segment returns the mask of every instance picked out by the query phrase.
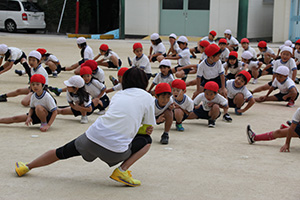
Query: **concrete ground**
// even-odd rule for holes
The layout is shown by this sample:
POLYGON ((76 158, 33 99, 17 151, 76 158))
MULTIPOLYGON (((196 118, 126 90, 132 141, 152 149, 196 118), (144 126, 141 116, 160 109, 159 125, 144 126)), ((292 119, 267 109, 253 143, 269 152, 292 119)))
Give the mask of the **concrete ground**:
MULTIPOLYGON (((27 127, 23 124, 0 125, 1 134, 0 147, 1 164, 0 169, 0 199, 90 199, 145 199, 161 199, 165 200, 174 199, 231 199, 242 200, 253 199, 298 199, 300 195, 298 187, 300 176, 297 168, 300 166, 300 143, 298 139, 292 139, 291 153, 280 153, 279 150, 286 140, 280 139, 268 142, 258 142, 250 146, 247 141, 245 131, 248 124, 258 133, 274 130, 291 118, 293 114, 300 105, 299 100, 294 108, 287 108, 284 102, 257 103, 247 112, 241 116, 235 115, 233 109, 229 111, 233 119, 233 123, 225 123, 221 118, 217 120, 215 128, 207 128, 207 120, 190 120, 183 123, 185 132, 177 132, 174 124, 170 132, 170 145, 162 145, 158 142, 163 131, 163 125, 156 126, 152 135, 153 144, 148 154, 131 167, 133 177, 142 181, 142 186, 135 188, 126 187, 108 178, 115 168, 110 168, 98 159, 92 163, 87 163, 80 157, 58 162, 53 165, 33 170, 23 177, 17 177, 14 171, 14 162, 19 161, 28 162, 50 149, 60 147, 84 132, 96 119, 98 114, 90 115, 88 124, 80 124, 80 118, 71 116, 58 116, 48 132, 41 133, 38 126, 27 127)), ((44 48, 58 57, 63 66, 68 66, 80 60, 79 50, 76 46, 76 39, 72 39, 65 36, 18 34, 0 33, 0 43, 18 47, 28 54, 32 50, 39 48, 44 48)), ((123 66, 127 66, 127 56, 133 57, 132 46, 136 40, 87 40, 88 44, 93 48, 95 55, 101 43, 107 43, 111 49, 118 53, 123 62, 123 66)), ((28 80, 26 76, 20 77, 14 73, 14 69, 23 69, 19 63, 10 71, 0 76, 0 93, 4 93, 27 86, 28 80)), ((21 106, 20 102, 23 97, 10 98, 7 103, 0 103, 0 117, 23 114, 28 112, 28 108, 21 106)), ((63 87, 63 81, 72 76, 74 72, 62 72, 57 79, 49 77, 50 85, 63 87)), ((269 81, 272 76, 265 76, 260 78, 257 85, 248 84, 248 88, 252 89, 269 81)), ((106 82, 109 89, 112 85, 108 78, 109 75, 116 75, 116 70, 103 68, 106 74, 106 82)), ((66 94, 56 97, 58 105, 67 105, 66 94)), ((150 41, 139 40, 144 46, 145 53, 148 54, 150 41)), ((152 63, 152 72, 158 72, 158 63, 152 63)), ((196 87, 188 87, 187 94, 191 96, 196 87)), ((190 75, 187 80, 192 80, 196 75, 190 75)), ((194 47, 197 42, 191 42, 189 46, 194 47)), ((276 51, 279 44, 272 44, 276 51)), ((197 63, 198 59, 193 59, 191 63, 197 63)), ((168 49, 168 41, 164 41, 168 49)), ((255 97, 266 93, 262 92, 255 97)), ((108 94, 112 97, 113 93, 108 94)))

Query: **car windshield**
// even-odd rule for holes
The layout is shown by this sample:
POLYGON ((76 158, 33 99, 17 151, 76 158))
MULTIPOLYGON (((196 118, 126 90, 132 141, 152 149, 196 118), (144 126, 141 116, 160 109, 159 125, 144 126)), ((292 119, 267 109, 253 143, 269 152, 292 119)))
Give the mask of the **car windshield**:
POLYGON ((25 11, 34 12, 42 12, 42 10, 36 5, 30 2, 22 2, 23 6, 25 11))

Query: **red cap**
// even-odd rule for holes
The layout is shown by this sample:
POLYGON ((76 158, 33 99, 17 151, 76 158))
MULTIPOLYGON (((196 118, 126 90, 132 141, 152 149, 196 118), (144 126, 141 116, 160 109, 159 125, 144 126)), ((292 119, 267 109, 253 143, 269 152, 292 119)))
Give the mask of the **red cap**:
POLYGON ((220 47, 219 46, 215 44, 213 44, 209 45, 207 48, 206 46, 205 53, 208 57, 215 55, 218 51, 219 52, 220 51, 220 47))
POLYGON ((212 30, 211 32, 210 30, 210 34, 214 37, 217 35, 216 31, 212 30))
POLYGON ((36 82, 40 83, 45 84, 46 80, 44 76, 40 74, 35 74, 31 76, 30 81, 31 83, 36 82))
POLYGON ((87 66, 83 65, 85 66, 81 66, 80 72, 80 76, 87 74, 93 75, 92 74, 92 69, 88 66, 87 66))
POLYGON ((103 51, 107 51, 109 48, 107 44, 103 44, 98 48, 103 51))
POLYGON ((235 51, 231 51, 229 55, 229 57, 231 56, 235 56, 233 57, 238 58, 238 53, 235 51))
POLYGON ((173 79, 171 86, 173 87, 171 88, 176 88, 184 90, 186 89, 186 84, 183 80, 179 79, 175 79, 174 81, 173 79))
POLYGON ((245 76, 246 80, 247 80, 246 85, 251 79, 251 74, 248 72, 244 70, 243 70, 239 72, 238 75, 241 74, 244 76, 245 76))
POLYGON ((86 66, 90 67, 92 71, 95 71, 96 70, 98 65, 96 61, 94 60, 89 60, 85 61, 82 65, 82 66, 86 66))
POLYGON ((120 68, 117 74, 119 76, 123 76, 124 74, 128 69, 127 67, 124 67, 120 68))
POLYGON ((42 56, 47 52, 46 49, 42 48, 39 48, 35 51, 38 51, 42 56))
POLYGON ((209 90, 216 92, 218 92, 219 88, 218 84, 216 82, 212 81, 208 81, 204 86, 204 89, 209 90))
POLYGON ((222 43, 227 44, 227 40, 225 38, 221 38, 219 41, 219 45, 220 44, 222 43))
POLYGON ((248 39, 247 38, 243 38, 241 41, 241 43, 248 43, 249 44, 250 43, 248 39))
POLYGON ((143 48, 142 44, 140 43, 134 43, 133 48, 133 50, 135 50, 139 48, 143 48))
POLYGON ((300 39, 299 39, 294 43, 296 44, 300 44, 300 39))
POLYGON ((166 92, 171 93, 171 88, 169 84, 167 83, 160 83, 156 86, 155 91, 156 96, 158 94, 160 94, 166 92))
POLYGON ((209 46, 211 44, 206 40, 204 40, 200 42, 200 46, 205 47, 209 46))
POLYGON ((262 48, 266 48, 267 47, 267 43, 265 41, 261 41, 258 43, 258 47, 262 48))

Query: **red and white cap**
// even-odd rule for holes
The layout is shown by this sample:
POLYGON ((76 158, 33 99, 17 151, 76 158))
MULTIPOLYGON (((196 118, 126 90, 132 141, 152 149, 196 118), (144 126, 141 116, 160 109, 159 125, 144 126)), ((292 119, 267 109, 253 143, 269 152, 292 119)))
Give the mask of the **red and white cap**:
POLYGON ((174 38, 176 41, 177 37, 176 34, 172 33, 169 35, 169 38, 174 38))
POLYGON ((208 33, 211 34, 214 38, 217 34, 216 31, 213 30, 208 33))
POLYGON ((244 51, 241 56, 243 58, 248 60, 252 58, 253 58, 253 54, 249 51, 244 51))
POLYGON ((0 44, 0 54, 5 54, 7 52, 8 48, 9 47, 5 44, 0 44))
POLYGON ((39 83, 45 84, 46 80, 44 76, 41 74, 36 74, 32 75, 30 79, 30 83, 36 82, 39 83))
POLYGON ((206 40, 202 40, 204 41, 201 41, 199 45, 202 47, 206 47, 210 45, 210 43, 206 40))
POLYGON ((86 42, 86 39, 84 37, 80 37, 78 38, 77 39, 77 44, 82 44, 86 42))
POLYGON ((250 43, 248 39, 247 38, 243 38, 241 41, 241 43, 248 43, 249 44, 250 43))
POLYGON ((153 33, 150 37, 151 40, 156 40, 160 38, 160 37, 158 33, 153 33))
POLYGON ((184 90, 186 89, 186 84, 183 80, 179 79, 175 79, 174 81, 173 79, 171 86, 173 87, 171 88, 176 88, 184 90))
POLYGON ((80 76, 87 74, 92 75, 92 69, 88 66, 82 66, 80 70, 80 76))
POLYGON ((180 36, 177 41, 178 42, 187 43, 188 41, 188 39, 184 36, 180 36))
POLYGON ((98 48, 102 51, 107 51, 109 48, 107 44, 103 44, 98 48))
POLYGON ((262 48, 266 48, 267 47, 267 43, 265 41, 261 41, 258 43, 258 47, 262 48))
POLYGON ((227 44, 227 40, 224 38, 222 38, 219 40, 219 44, 223 44, 221 43, 226 44, 227 44))
POLYGON ((142 44, 140 43, 134 43, 133 48, 133 50, 135 50, 139 48, 143 48, 142 44))
POLYGON ((231 36, 232 33, 230 29, 226 29, 224 32, 224 34, 230 34, 231 36))
POLYGON ((128 69, 127 67, 123 67, 119 69, 117 75, 119 76, 123 76, 124 74, 128 69))
POLYGON ((64 84, 68 87, 82 88, 85 84, 83 79, 82 77, 78 75, 75 75, 73 76, 66 81, 64 81, 64 84))
POLYGON ((41 57, 41 53, 35 50, 33 51, 31 51, 28 55, 28 57, 33 57, 39 60, 40 60, 42 56, 41 57))
POLYGON ((290 75, 289 74, 289 68, 285 66, 279 66, 275 71, 275 73, 280 74, 286 76, 290 75))
POLYGON ((166 92, 171 93, 171 88, 169 84, 167 83, 159 83, 155 88, 155 93, 156 95, 159 94, 166 92))
POLYGON ((281 50, 281 52, 287 51, 287 52, 291 53, 292 56, 293 53, 293 49, 292 48, 288 46, 284 46, 281 50))
POLYGON ((171 61, 166 59, 164 59, 160 62, 159 66, 161 66, 162 65, 171 67, 171 61))
POLYGON ((209 46, 205 48, 205 54, 209 57, 214 55, 220 51, 220 47, 218 45, 214 44, 210 44, 209 46))
POLYGON ((204 89, 209 90, 216 92, 218 92, 219 88, 218 84, 216 82, 212 81, 208 81, 204 86, 204 89))

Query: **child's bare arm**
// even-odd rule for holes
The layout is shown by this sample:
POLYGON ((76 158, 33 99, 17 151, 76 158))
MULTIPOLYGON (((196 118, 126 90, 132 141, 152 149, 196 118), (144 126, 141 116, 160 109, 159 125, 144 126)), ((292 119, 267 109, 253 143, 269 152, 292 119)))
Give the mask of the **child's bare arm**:
POLYGON ((99 54, 97 55, 92 59, 96 61, 101 55, 99 54))
POLYGON ((152 83, 148 91, 150 93, 153 88, 155 85, 156 84, 152 83))
POLYGON ((241 113, 242 113, 246 112, 249 108, 253 106, 255 102, 255 99, 253 98, 251 98, 248 102, 246 106, 242 109, 240 109, 241 113))
POLYGON ((290 89, 289 90, 288 94, 287 94, 282 97, 285 101, 286 100, 290 97, 292 97, 296 95, 297 93, 297 91, 295 87, 294 87, 290 89))
POLYGON ((289 126, 289 130, 288 133, 286 137, 286 141, 284 145, 280 148, 280 152, 289 152, 290 144, 292 136, 293 133, 296 128, 297 124, 293 123, 292 123, 290 127, 289 126))

